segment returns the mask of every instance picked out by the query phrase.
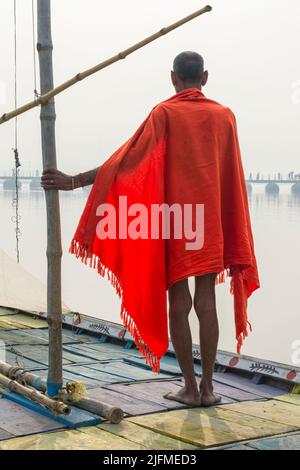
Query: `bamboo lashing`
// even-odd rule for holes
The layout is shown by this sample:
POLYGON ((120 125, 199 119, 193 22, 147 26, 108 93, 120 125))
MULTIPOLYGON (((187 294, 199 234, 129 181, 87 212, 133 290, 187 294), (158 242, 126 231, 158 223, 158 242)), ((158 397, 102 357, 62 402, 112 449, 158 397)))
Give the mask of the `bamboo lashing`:
POLYGON ((17 366, 13 366, 7 363, 0 361, 0 374, 4 375, 8 378, 12 380, 16 380, 18 382, 22 385, 28 385, 38 390, 38 391, 45 392, 47 387, 46 384, 46 379, 36 375, 36 374, 27 371, 21 367, 17 366))
MULTIPOLYGON (((45 104, 52 98, 79 82, 88 77, 120 60, 124 59, 129 55, 141 48, 192 20, 212 10, 211 6, 208 5, 203 8, 162 29, 130 47, 93 67, 83 72, 79 73, 72 78, 51 90, 45 94, 13 111, 3 114, 0 120, 0 124, 2 124, 17 116, 22 114, 40 105, 45 104)), ((41 46, 38 43, 38 51, 41 46)))
POLYGON ((37 389, 27 387, 21 384, 14 380, 10 379, 4 375, 0 373, 0 385, 12 392, 16 392, 18 394, 38 403, 43 406, 57 414, 64 414, 66 415, 70 413, 70 407, 63 402, 54 400, 44 395, 36 390, 37 389))

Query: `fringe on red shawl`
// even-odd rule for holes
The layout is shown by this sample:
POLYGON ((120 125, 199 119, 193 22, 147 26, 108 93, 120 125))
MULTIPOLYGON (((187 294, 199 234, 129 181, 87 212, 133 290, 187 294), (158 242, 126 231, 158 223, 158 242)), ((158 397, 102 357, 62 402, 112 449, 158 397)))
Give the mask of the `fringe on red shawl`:
POLYGON ((237 266, 228 267, 218 274, 216 278, 216 285, 224 283, 229 276, 230 278, 230 292, 234 298, 234 311, 236 332, 237 348, 237 353, 240 355, 243 342, 248 335, 248 327, 250 332, 252 332, 252 327, 247 317, 247 302, 248 298, 246 282, 243 276, 243 272, 241 266, 237 265, 237 266))
POLYGON ((123 289, 117 276, 101 262, 99 257, 91 253, 88 246, 83 245, 77 240, 73 239, 69 248, 69 252, 77 257, 85 264, 96 270, 104 278, 106 274, 107 277, 113 287, 114 287, 115 291, 121 300, 121 307, 120 314, 124 326, 131 334, 138 349, 145 358, 148 365, 151 366, 153 372, 160 373, 160 361, 143 341, 139 329, 127 310, 123 300, 123 289))

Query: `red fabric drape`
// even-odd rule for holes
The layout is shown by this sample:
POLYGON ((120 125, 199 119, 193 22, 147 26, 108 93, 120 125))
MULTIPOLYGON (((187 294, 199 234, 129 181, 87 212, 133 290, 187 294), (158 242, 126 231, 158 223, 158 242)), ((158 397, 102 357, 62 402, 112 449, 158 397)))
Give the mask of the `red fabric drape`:
MULTIPOLYGON (((218 274, 217 283, 224 282, 226 274, 231 277, 231 291, 234 296, 234 308, 238 353, 248 330, 247 309, 247 299, 259 284, 249 212, 246 187, 241 158, 235 118, 230 109, 206 98, 202 92, 194 87, 178 93, 155 107, 130 139, 117 150, 100 168, 69 250, 84 262, 97 269, 103 277, 105 272, 121 298, 121 317, 125 327, 129 330, 138 348, 154 371, 160 372, 160 360, 168 347, 166 290, 175 282, 186 277, 214 272, 218 274), (186 250, 187 238, 164 240, 161 234, 157 239, 149 238, 133 239, 119 236, 120 218, 126 216, 126 207, 119 208, 119 196, 127 196, 127 208, 135 204, 142 204, 147 211, 148 236, 152 228, 151 207, 155 204, 204 205, 204 244, 201 250, 186 250), (96 209, 103 203, 111 203, 115 209, 117 224, 116 238, 99 239, 97 235, 97 225, 101 219, 96 209)), ((128 223, 135 218, 128 216, 128 223)))

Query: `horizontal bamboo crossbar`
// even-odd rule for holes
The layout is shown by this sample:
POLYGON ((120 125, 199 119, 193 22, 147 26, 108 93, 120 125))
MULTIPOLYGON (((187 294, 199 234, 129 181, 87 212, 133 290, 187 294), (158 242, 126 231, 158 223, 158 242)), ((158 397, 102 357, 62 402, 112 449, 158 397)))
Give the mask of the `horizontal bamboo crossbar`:
POLYGON ((91 68, 76 75, 62 84, 54 88, 47 93, 28 103, 10 112, 3 114, 0 118, 0 124, 2 124, 17 116, 22 114, 40 105, 46 104, 51 99, 55 96, 61 93, 75 84, 84 79, 107 67, 120 60, 124 59, 129 55, 162 36, 174 30, 197 17, 212 10, 211 6, 208 5, 203 8, 162 29, 123 51, 91 68))

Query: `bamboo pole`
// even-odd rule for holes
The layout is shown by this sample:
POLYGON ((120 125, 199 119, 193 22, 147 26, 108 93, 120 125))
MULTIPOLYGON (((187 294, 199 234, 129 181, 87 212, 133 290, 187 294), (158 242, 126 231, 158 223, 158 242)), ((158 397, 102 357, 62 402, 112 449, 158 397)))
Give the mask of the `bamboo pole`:
MULTIPOLYGON (((162 29, 130 47, 93 67, 76 75, 62 84, 45 92, 41 91, 42 95, 38 98, 13 111, 3 114, 0 120, 0 125, 21 114, 40 105, 45 104, 55 96, 61 93, 75 84, 120 60, 124 59, 129 55, 141 48, 192 20, 212 10, 211 6, 208 5, 203 8, 162 29)), ((42 46, 38 46, 38 48, 42 46)))
POLYGON ((28 385, 42 392, 46 392, 47 388, 47 383, 46 379, 39 376, 33 373, 29 372, 22 368, 18 366, 13 366, 7 363, 0 361, 0 374, 4 375, 10 379, 15 380, 23 385, 28 385))
MULTIPOLYGON (((50 397, 57 396, 63 384, 62 375, 62 312, 61 289, 61 260, 62 254, 61 237, 59 195, 57 190, 45 190, 47 221, 47 317, 49 335, 47 392, 50 397)), ((41 94, 47 94, 53 87, 53 74, 52 53, 53 47, 51 33, 51 0, 37 0, 38 26, 38 46, 39 58, 41 94)), ((43 162, 43 168, 57 168, 56 155, 55 126, 55 121, 56 117, 54 99, 52 98, 42 101, 40 117, 41 123, 41 131, 43 162)))
MULTIPOLYGON (((65 401, 69 404, 93 413, 106 419, 112 423, 117 424, 123 419, 124 415, 123 410, 118 407, 114 407, 105 403, 86 397, 83 398, 78 401, 69 400, 67 393, 65 396, 61 396, 61 400, 65 401)), ((0 361, 0 373, 8 378, 24 385, 28 385, 42 392, 46 392, 47 384, 45 379, 35 374, 18 367, 0 361)))
POLYGON ((118 407, 113 407, 110 405, 95 400, 87 397, 75 402, 71 401, 66 401, 71 405, 73 405, 79 408, 100 416, 103 417, 112 423, 117 424, 121 422, 124 416, 124 413, 122 409, 118 407))
POLYGON ((0 384, 4 387, 9 390, 25 397, 31 400, 36 402, 57 414, 65 414, 65 415, 70 413, 70 409, 64 402, 54 400, 44 395, 33 388, 29 388, 21 384, 14 380, 12 380, 0 373, 0 384))

